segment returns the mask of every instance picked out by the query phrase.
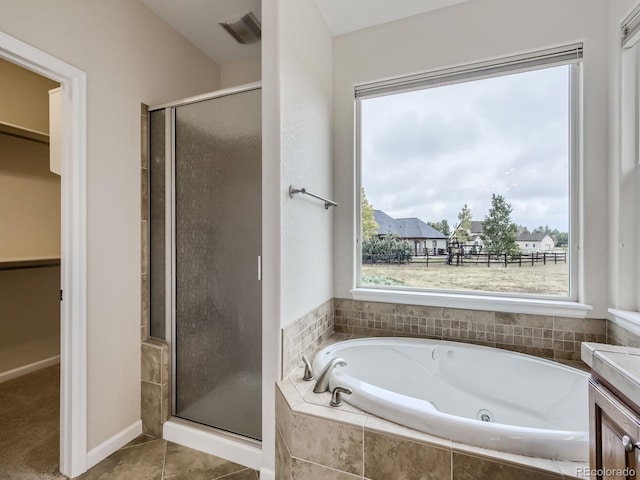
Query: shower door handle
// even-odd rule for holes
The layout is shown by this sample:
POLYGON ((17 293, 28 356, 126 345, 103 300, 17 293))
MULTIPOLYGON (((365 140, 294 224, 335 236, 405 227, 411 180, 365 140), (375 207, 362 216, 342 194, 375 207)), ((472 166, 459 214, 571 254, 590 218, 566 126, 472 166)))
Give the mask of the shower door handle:
POLYGON ((258 281, 261 281, 262 279, 262 259, 261 255, 258 255, 258 281))

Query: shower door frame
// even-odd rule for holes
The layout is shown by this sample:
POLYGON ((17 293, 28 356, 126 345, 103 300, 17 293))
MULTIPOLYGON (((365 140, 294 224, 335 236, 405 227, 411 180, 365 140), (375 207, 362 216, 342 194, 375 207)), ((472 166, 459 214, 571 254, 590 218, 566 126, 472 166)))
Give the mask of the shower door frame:
MULTIPOLYGON (((149 108, 149 112, 164 110, 165 114, 165 313, 165 339, 170 349, 170 365, 171 387, 170 408, 171 416, 166 425, 172 434, 172 438, 166 438, 167 428, 164 429, 166 439, 177 441, 178 438, 183 438, 183 427, 207 431, 214 434, 224 444, 237 443, 242 450, 239 459, 233 454, 225 454, 206 446, 201 447, 187 439, 188 446, 222 456, 238 463, 259 469, 261 464, 261 453, 262 441, 257 440, 211 426, 206 426, 193 421, 176 417, 176 342, 172 341, 176 338, 176 242, 175 171, 176 149, 175 139, 176 109, 182 106, 251 91, 263 89, 260 81, 240 86, 216 91, 149 108)), ((261 258, 259 258, 257 271, 259 272, 261 258)))

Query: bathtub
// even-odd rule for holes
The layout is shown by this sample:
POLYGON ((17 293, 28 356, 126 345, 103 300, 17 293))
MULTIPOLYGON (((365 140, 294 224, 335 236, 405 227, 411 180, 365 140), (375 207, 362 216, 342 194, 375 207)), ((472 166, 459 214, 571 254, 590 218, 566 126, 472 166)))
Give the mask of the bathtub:
POLYGON ((327 362, 334 357, 342 357, 347 365, 335 367, 329 382, 331 390, 337 386, 348 387, 354 393, 342 396, 346 402, 369 413, 423 432, 466 444, 501 451, 537 457, 577 461, 588 461, 588 374, 565 365, 531 356, 493 348, 455 342, 407 338, 368 338, 346 341, 330 345, 318 352, 313 362, 313 371, 319 373, 327 362))

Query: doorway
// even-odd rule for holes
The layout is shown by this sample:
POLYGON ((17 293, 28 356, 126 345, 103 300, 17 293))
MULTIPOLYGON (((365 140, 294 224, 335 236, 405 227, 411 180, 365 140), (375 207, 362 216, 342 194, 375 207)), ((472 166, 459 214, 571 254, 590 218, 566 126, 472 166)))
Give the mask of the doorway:
POLYGON ((62 236, 60 247, 60 444, 59 470, 66 476, 75 477, 87 470, 87 372, 86 349, 86 261, 87 242, 86 147, 87 142, 86 125, 86 110, 87 100, 86 73, 0 31, 0 58, 57 82, 61 85, 61 112, 60 116, 61 134, 61 216, 60 220, 62 236))
POLYGON ((0 234, 0 305, 2 313, 0 324, 0 417, 6 419, 0 423, 0 463, 10 476, 17 478, 36 471, 40 478, 56 478, 59 467, 59 399, 60 319, 60 178, 54 158, 55 146, 51 148, 50 110, 54 112, 59 84, 5 60, 0 60, 0 73, 4 87, 0 94, 0 223, 3 227, 0 234))

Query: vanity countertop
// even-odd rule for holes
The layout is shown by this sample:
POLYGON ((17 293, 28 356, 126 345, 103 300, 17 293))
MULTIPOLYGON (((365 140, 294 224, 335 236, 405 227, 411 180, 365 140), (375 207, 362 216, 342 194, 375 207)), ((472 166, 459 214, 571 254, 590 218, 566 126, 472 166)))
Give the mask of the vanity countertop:
POLYGON ((593 372, 620 392, 638 407, 640 407, 640 348, 627 347, 585 342, 582 346, 581 354, 582 360, 590 366, 593 372))

